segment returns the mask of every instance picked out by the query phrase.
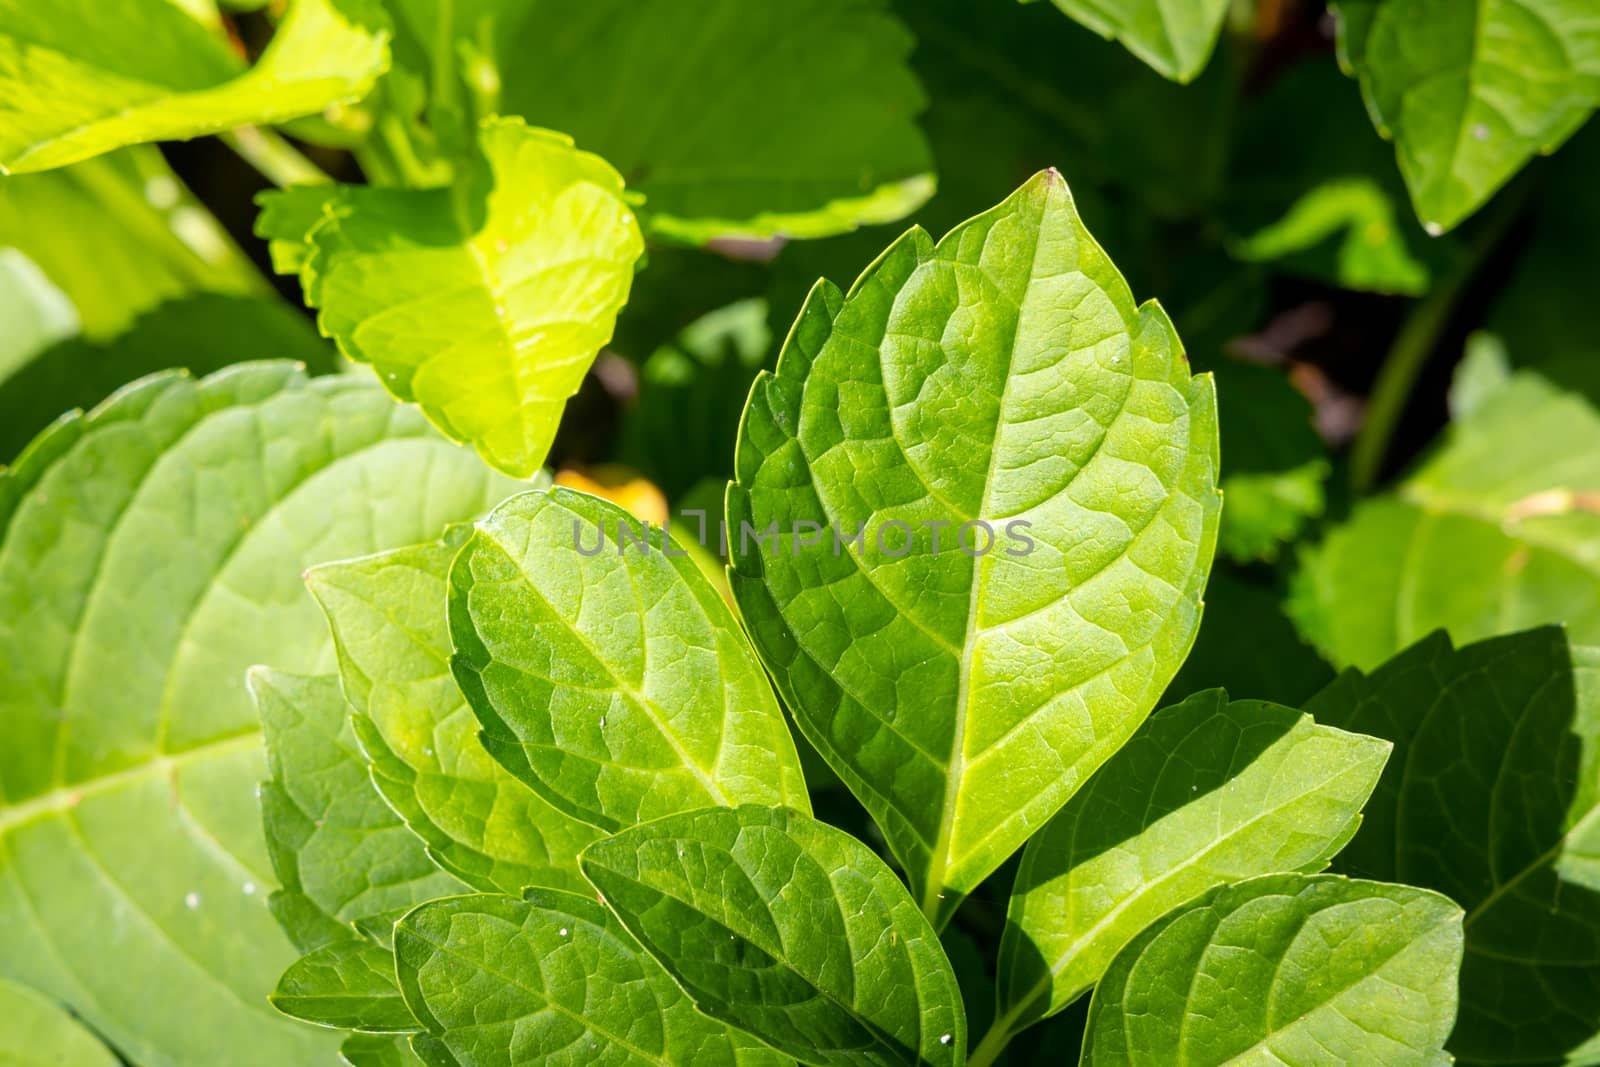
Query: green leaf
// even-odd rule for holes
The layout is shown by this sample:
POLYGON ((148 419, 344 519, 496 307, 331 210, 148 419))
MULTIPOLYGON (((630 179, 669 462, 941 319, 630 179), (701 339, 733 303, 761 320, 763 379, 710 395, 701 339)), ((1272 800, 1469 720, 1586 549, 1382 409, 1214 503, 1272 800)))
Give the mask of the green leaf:
POLYGON ((1217 381, 1223 464, 1222 492, 1225 501, 1219 533, 1219 548, 1236 562, 1276 561, 1282 546, 1293 542, 1307 523, 1321 516, 1325 505, 1324 484, 1332 470, 1326 450, 1313 425, 1313 410, 1307 398, 1291 385, 1281 369, 1224 358, 1209 363, 1217 381))
POLYGON ((1249 1064, 1383 1064, 1387 1067, 1438 1067, 1450 1061, 1441 1050, 1456 1010, 1456 974, 1461 958, 1461 910, 1445 896, 1411 887, 1333 877, 1286 874, 1263 877, 1221 888, 1154 923, 1120 953, 1094 994, 1082 1061, 1085 1067, 1249 1064))
POLYGON ((434 901, 409 914, 397 928, 395 953, 401 985, 410 1008, 461 1067, 505 1067, 535 1063, 646 1065, 706 1064, 718 1067, 780 1067, 790 1061, 755 1041, 698 1013, 665 971, 639 947, 613 916, 591 899, 560 891, 530 890, 527 901, 492 894, 434 901))
POLYGON ((387 19, 371 0, 295 0, 267 51, 253 68, 244 70, 223 39, 170 0, 129 0, 113 5, 74 0, 47 9, 29 0, 0 0, 0 151, 0 173, 20 173, 64 166, 126 145, 167 140, 182 140, 253 124, 267 124, 319 112, 330 104, 362 96, 388 64, 387 19))
POLYGON ((1171 5, 1155 0, 1051 0, 1056 7, 1086 27, 1106 38, 1118 40, 1131 52, 1167 78, 1184 83, 1194 80, 1205 67, 1215 47, 1229 9, 1229 0, 1197 0, 1171 5))
POLYGON ((1453 243, 1430 239, 1410 211, 1405 187, 1388 148, 1370 133, 1370 119, 1330 58, 1295 64, 1247 107, 1241 118, 1220 212, 1231 233, 1228 250, 1246 262, 1271 262, 1277 269, 1344 288, 1418 296, 1427 291, 1435 274, 1459 251, 1453 243), (1307 114, 1316 114, 1315 135, 1285 135, 1301 129, 1307 114))
POLYGON ((318 337, 305 318, 281 300, 198 292, 175 298, 141 314, 122 334, 104 343, 74 337, 40 350, 8 376, 0 376, 0 460, 13 457, 64 410, 93 408, 130 381, 164 369, 181 368, 201 376, 233 364, 267 358, 298 360, 313 374, 332 372, 340 367, 336 350, 318 337))
MULTIPOLYGON (((814 0, 805 4, 707 0, 688 7, 677 0, 596 0, 577 7, 562 0, 530 0, 518 4, 488 3, 455 13, 455 40, 441 43, 453 59, 464 47, 483 56, 497 89, 498 110, 565 133, 610 160, 644 196, 646 224, 655 236, 698 243, 719 237, 820 236, 901 218, 928 198, 934 186, 926 145, 913 120, 925 101, 905 62, 913 41, 882 0, 814 0)), ((400 0, 438 63, 438 0, 400 0)))
MULTIPOLYGON (((447 436, 472 443, 487 462, 514 476, 531 477, 544 462, 566 402, 610 336, 644 245, 619 175, 601 158, 575 149, 567 137, 510 120, 492 120, 481 130, 481 146, 493 186, 484 199, 465 182, 453 189, 419 191, 345 186, 322 206, 323 220, 309 232, 310 251, 298 265, 308 303, 320 311, 319 323, 350 359, 370 364, 391 394, 420 408, 447 436)), ((295 262, 280 242, 302 223, 315 194, 301 194, 268 223, 282 264, 295 262)))
POLYGON ((1431 234, 1450 230, 1470 215, 1536 154, 1553 152, 1577 130, 1600 102, 1600 15, 1589 0, 1482 0, 1472 4, 1442 0, 1338 0, 1340 60, 1359 79, 1363 97, 1380 134, 1395 141, 1398 160, 1417 214, 1431 234))
POLYGON ((1396 752, 1367 810, 1367 821, 1338 862, 1350 872, 1411 882, 1447 893, 1465 907, 1466 955, 1461 978, 1461 1015, 1449 1047, 1464 1064, 1592 1063, 1600 1048, 1600 990, 1593 980, 1600 963, 1600 649, 1570 647, 1561 630, 1548 627, 1455 649, 1442 633, 1431 636, 1368 675, 1348 670, 1309 704, 1319 719, 1388 737, 1396 752))
POLYGON ((256 667, 249 674, 249 686, 260 715, 271 777, 260 790, 268 850, 282 887, 269 902, 291 939, 304 951, 354 934, 351 924, 462 890, 461 883, 432 864, 419 841, 384 803, 370 777, 349 720, 349 708, 336 678, 296 676, 256 667))
MULTIPOLYGON (((27 256, 15 248, 0 246, 0 316, 7 324, 6 335, 0 338, 0 388, 41 351, 80 332, 80 322, 71 302, 27 256)), ((9 446, 0 446, 0 455, 10 456, 15 451, 9 446)))
POLYGON ((525 493, 507 502, 480 523, 452 565, 449 611, 456 678, 484 728, 483 744, 497 760, 563 812, 609 832, 679 811, 719 804, 766 803, 810 809, 794 745, 769 684, 728 606, 681 547, 608 501, 563 489, 525 493))
POLYGON ((306 573, 307 584, 331 622, 347 696, 359 711, 354 724, 379 791, 427 846, 434 861, 476 889, 514 893, 529 885, 578 890, 586 887, 577 868, 577 854, 599 833, 555 809, 491 758, 478 739, 478 723, 450 672, 451 649, 446 616, 447 576, 461 537, 317 567, 306 573))
POLYGON ((1154 301, 1137 308, 1124 281, 1084 228, 1060 175, 1045 171, 1004 202, 935 242, 917 228, 894 243, 846 294, 826 281, 815 287, 773 373, 759 377, 745 415, 728 511, 733 586, 755 641, 804 733, 874 816, 928 913, 940 922, 1119 748, 1153 707, 1193 641, 1217 532, 1217 422, 1210 378, 1191 378, 1170 321, 1154 301), (759 539, 775 526, 776 544, 759 539))
POLYGON ((0 1063, 8 1067, 117 1067, 119 1061, 95 1037, 59 1006, 25 986, 0 979, 0 1017, 6 1021, 0 1032, 0 1063))
POLYGON ((790 809, 744 806, 687 812, 633 828, 589 847, 582 857, 583 871, 630 932, 660 961, 706 1014, 748 1031, 805 1062, 820 1065, 958 1065, 964 1062, 965 1018, 954 974, 935 933, 897 877, 868 847, 849 835, 790 809))
POLYGON ((270 296, 264 280, 237 248, 221 225, 191 196, 154 146, 132 148, 48 173, 14 176, 0 182, 0 245, 15 248, 32 261, 72 304, 86 339, 103 342, 122 332, 136 317, 163 302, 198 291, 270 296))
POLYGON ((284 973, 270 999, 275 1008, 297 1019, 332 1028, 377 1033, 402 1033, 420 1029, 418 1022, 402 998, 396 982, 394 955, 390 949, 366 940, 353 939, 327 944, 297 961, 284 973))
POLYGON ((1303 554, 1289 609, 1302 631, 1334 664, 1370 668, 1434 630, 1445 629, 1459 642, 1557 621, 1568 625, 1575 641, 1600 643, 1600 413, 1578 397, 1557 390, 1535 374, 1521 371, 1467 412, 1447 432, 1439 449, 1392 494, 1365 502, 1319 546, 1303 554))
POLYGON ((1245 569, 1221 566, 1213 571, 1206 587, 1204 617, 1192 651, 1166 692, 1165 700, 1176 700, 1203 689, 1218 687, 1297 707, 1334 677, 1334 671, 1311 646, 1302 640, 1283 608, 1283 592, 1274 576, 1258 568, 1245 569))
POLYGON ((1592 122, 1546 167, 1545 180, 1536 197, 1530 235, 1510 278, 1495 296, 1489 311, 1488 326, 1503 337, 1516 366, 1534 369, 1558 386, 1581 393, 1593 404, 1600 405, 1600 303, 1592 299, 1593 287, 1588 283, 1593 250, 1600 245, 1600 196, 1593 195, 1594 176, 1600 172, 1600 123, 1592 122))
POLYGON ((405 1036, 355 1033, 346 1038, 339 1051, 342 1061, 352 1067, 423 1067, 424 1061, 413 1052, 410 1040, 405 1036))
POLYGON ((0 715, 7 741, 0 749, 0 971, 60 1000, 142 1067, 202 1064, 273 1067, 331 1056, 334 1039, 277 1016, 264 997, 295 955, 264 905, 272 877, 254 791, 264 772, 258 720, 245 686, 246 667, 264 659, 296 672, 324 669, 332 662, 331 642, 297 576, 312 561, 356 555, 433 536, 447 523, 471 518, 513 488, 369 384, 343 376, 308 380, 290 364, 236 367, 199 382, 174 373, 133 384, 90 415, 66 417, 34 442, 0 479, 0 715))
POLYGON ((1301 711, 1257 701, 1232 701, 1215 688, 1158 711, 1026 847, 1012 894, 998 972, 1004 1029, 1013 1031, 1066 1006, 1097 982, 1121 948, 1161 915, 1219 885, 1271 873, 1320 870, 1357 829, 1360 808, 1377 783, 1390 749, 1388 742, 1319 725, 1301 711))

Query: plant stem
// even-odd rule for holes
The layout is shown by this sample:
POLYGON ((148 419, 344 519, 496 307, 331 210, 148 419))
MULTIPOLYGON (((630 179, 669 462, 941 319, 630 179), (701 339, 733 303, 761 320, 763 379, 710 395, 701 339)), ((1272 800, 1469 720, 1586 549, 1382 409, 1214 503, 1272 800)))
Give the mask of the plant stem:
POLYGON ((294 185, 323 184, 332 183, 333 179, 274 130, 256 126, 247 126, 223 133, 219 136, 231 149, 277 186, 282 188, 294 185))
POLYGON ((979 1043, 968 1056, 967 1067, 989 1067, 1000 1055, 1008 1045, 1013 1035, 1010 1029, 1010 1015, 996 1020, 979 1043))
POLYGON ((1384 359, 1368 402, 1365 420, 1351 448, 1350 487, 1358 494, 1367 492, 1376 485, 1392 437, 1417 380, 1449 324, 1461 296, 1521 212, 1530 184, 1525 180, 1502 192, 1490 217, 1486 219, 1477 237, 1454 265, 1411 311, 1384 359))

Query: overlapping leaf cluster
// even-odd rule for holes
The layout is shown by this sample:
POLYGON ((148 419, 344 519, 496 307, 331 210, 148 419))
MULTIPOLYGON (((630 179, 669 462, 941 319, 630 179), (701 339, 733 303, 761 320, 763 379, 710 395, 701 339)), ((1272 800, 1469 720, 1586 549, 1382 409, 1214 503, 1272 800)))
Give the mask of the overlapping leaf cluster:
POLYGON ((1586 0, 1343 0, 1321 3, 894 0, 232 0, 0 1, 0 925, 0 1063, 409 1067, 547 1064, 836 1065, 1149 1064, 1600 1064, 1600 377, 1594 371, 1595 130, 1577 133, 1600 102, 1600 11, 1586 0), (154 146, 212 134, 281 188, 224 226, 154 146), (1377 319, 1404 312, 1361 419, 1309 351, 1348 326, 1352 300, 1377 319), (1438 441, 1382 490, 1424 361, 1472 329, 1438 441), (547 463, 600 453, 638 468, 565 470, 551 484, 547 463), (278 296, 249 253, 286 277, 323 336, 278 296), (591 418, 598 388, 622 424, 591 418))

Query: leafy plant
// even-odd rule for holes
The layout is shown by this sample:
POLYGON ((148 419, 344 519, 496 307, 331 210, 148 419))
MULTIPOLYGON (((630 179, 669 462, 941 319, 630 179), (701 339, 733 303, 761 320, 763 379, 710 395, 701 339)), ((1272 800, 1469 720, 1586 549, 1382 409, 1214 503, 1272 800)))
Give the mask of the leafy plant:
POLYGON ((1600 1065, 1600 390, 1594 284, 1600 17, 1586 0, 1200 0, 765 0, 122 0, 0 1, 0 937, 0 1064, 166 1067, 786 1066, 1205 1065, 1600 1065))

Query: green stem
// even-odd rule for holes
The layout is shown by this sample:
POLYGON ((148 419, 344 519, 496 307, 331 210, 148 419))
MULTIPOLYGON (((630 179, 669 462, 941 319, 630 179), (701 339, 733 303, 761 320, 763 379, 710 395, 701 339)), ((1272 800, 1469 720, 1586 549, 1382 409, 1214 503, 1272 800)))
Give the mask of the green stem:
POLYGON ((981 1041, 968 1056, 967 1063, 968 1067, 989 1067, 1003 1052, 1014 1035, 1010 1028, 1012 1017, 1008 1015, 997 1019, 987 1032, 981 1041))
POLYGON ((1376 484, 1393 435, 1417 380, 1450 322, 1463 293, 1519 215, 1531 185, 1526 180, 1500 194, 1491 217, 1486 219, 1474 241, 1450 270, 1411 311, 1385 357, 1369 399, 1365 419, 1351 450, 1350 485, 1357 494, 1367 492, 1376 484))
POLYGON ((297 185, 332 183, 333 179, 274 130, 253 126, 247 126, 220 134, 221 139, 235 152, 265 177, 281 188, 297 185))

